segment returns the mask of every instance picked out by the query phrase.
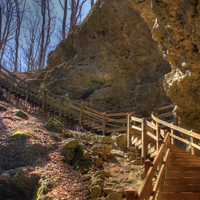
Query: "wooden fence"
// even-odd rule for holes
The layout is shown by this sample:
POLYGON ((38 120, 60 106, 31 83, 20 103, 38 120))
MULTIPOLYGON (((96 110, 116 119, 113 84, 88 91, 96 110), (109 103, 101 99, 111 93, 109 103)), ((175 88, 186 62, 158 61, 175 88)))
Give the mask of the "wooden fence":
POLYGON ((129 142, 128 147, 131 145, 131 135, 139 135, 141 139, 142 147, 141 152, 141 156, 143 157, 145 168, 145 176, 143 184, 138 193, 138 200, 153 200, 158 198, 160 190, 162 186, 165 179, 165 176, 168 165, 169 158, 171 154, 170 148, 174 145, 177 145, 184 150, 189 152, 193 155, 197 152, 199 155, 200 147, 200 135, 193 131, 185 129, 161 119, 154 114, 152 114, 150 119, 144 119, 135 117, 130 115, 128 123, 129 125, 127 131, 127 137, 129 142), (150 140, 155 142, 153 143, 156 147, 156 153, 154 158, 152 162, 148 160, 148 144, 150 140), (134 133, 130 134, 132 130, 134 133))

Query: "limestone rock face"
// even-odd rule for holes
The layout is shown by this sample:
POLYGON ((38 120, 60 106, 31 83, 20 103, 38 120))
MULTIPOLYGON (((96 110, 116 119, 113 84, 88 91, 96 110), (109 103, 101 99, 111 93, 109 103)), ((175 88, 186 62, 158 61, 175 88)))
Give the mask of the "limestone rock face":
POLYGON ((151 31, 139 12, 135 10, 133 1, 111 0, 113 1, 99 0, 93 10, 80 27, 69 35, 68 39, 64 41, 49 55, 48 68, 44 78, 47 87, 50 91, 60 95, 68 95, 71 99, 78 100, 83 100, 92 106, 103 111, 125 111, 130 110, 135 111, 139 114, 148 114, 156 107, 168 101, 162 89, 162 80, 164 75, 170 71, 168 63, 164 61, 156 43, 152 38, 151 31))
POLYGON ((186 127, 192 129, 200 130, 200 100, 200 62, 199 58, 200 54, 200 34, 199 30, 200 22, 200 2, 196 0, 187 1, 189 0, 161 0, 157 1, 153 0, 150 6, 150 1, 144 1, 141 3, 135 3, 134 6, 141 14, 152 30, 153 37, 158 43, 162 47, 164 55, 171 65, 172 72, 166 76, 166 88, 171 99, 178 107, 177 113, 180 119, 180 123, 186 127))

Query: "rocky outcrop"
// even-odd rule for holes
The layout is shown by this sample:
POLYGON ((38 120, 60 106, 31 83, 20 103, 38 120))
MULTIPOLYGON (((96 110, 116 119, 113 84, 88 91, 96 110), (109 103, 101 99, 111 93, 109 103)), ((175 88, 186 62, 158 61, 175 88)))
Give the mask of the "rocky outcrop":
POLYGON ((100 110, 120 111, 131 110, 135 111, 140 114, 145 114, 149 113, 156 107, 167 101, 162 88, 162 79, 164 75, 170 71, 168 63, 163 60, 156 43, 152 38, 150 30, 144 20, 134 8, 134 3, 130 1, 113 0, 111 1, 99 0, 93 10, 80 27, 68 36, 69 37, 58 46, 54 52, 50 54, 48 62, 48 68, 44 78, 46 86, 50 92, 60 95, 65 95, 75 100, 83 100, 87 102, 92 106, 100 110))
POLYGON ((200 62, 199 58, 200 54, 200 34, 198 28, 200 24, 200 4, 198 0, 193 0, 189 1, 185 0, 175 0, 171 1, 165 0, 161 0, 157 1, 153 0, 150 6, 150 1, 144 1, 140 3, 135 3, 135 8, 138 9, 141 14, 149 25, 152 31, 152 34, 154 38, 162 48, 163 54, 171 65, 172 71, 166 78, 166 89, 173 102, 178 106, 177 113, 180 119, 181 124, 188 128, 200 130, 199 116, 200 108, 199 98, 200 98, 199 80, 200 68, 200 62))

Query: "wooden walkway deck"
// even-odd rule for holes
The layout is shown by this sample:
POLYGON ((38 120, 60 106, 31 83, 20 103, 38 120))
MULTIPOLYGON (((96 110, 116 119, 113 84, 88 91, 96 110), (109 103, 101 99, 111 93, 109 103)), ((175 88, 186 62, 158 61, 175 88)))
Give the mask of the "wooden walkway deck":
POLYGON ((200 200, 200 158, 177 148, 178 147, 172 147, 171 149, 171 153, 165 177, 164 183, 161 190, 160 194, 159 199, 164 200, 200 200))

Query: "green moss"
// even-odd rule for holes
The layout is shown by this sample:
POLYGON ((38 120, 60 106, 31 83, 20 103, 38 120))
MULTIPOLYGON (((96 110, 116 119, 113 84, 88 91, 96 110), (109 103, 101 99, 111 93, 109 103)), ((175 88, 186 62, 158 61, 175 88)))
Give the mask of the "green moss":
POLYGON ((64 125, 59 119, 53 118, 49 118, 49 119, 46 125, 44 126, 48 129, 47 130, 54 132, 62 133, 64 129, 64 125))
POLYGON ((17 116, 23 119, 27 120, 28 119, 28 115, 24 112, 20 110, 19 110, 14 114, 17 116))
POLYGON ((17 130, 19 131, 14 132, 11 137, 12 139, 21 140, 25 140, 31 137, 31 133, 22 131, 21 130, 17 130))

